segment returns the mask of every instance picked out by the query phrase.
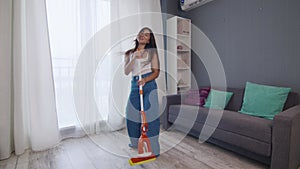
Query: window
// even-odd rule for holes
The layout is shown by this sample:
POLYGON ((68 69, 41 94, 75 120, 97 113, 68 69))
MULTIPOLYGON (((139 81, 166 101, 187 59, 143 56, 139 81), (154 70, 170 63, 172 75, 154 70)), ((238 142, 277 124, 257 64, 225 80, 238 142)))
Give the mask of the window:
MULTIPOLYGON (((59 127, 62 128, 79 125, 78 124, 73 97, 73 81, 75 68, 78 58, 82 49, 90 38, 99 30, 110 22, 110 1, 104 0, 92 0, 88 1, 72 0, 46 0, 47 8, 47 12, 51 51, 56 100, 59 127)), ((109 81, 105 81, 105 78, 95 78, 95 87, 103 89, 103 91, 110 86, 109 81)), ((107 95, 96 96, 96 101, 101 103, 102 109, 103 110, 108 110, 107 104, 108 98, 108 92, 107 95)), ((107 114, 104 113, 103 118, 107 118, 107 114)), ((111 64, 105 64, 109 66, 111 64)), ((100 90, 95 92, 101 92, 100 90)))

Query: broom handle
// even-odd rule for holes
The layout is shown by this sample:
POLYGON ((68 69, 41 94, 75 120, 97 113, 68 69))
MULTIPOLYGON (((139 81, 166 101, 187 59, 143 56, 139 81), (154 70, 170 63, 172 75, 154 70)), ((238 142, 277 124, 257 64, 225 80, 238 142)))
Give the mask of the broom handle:
MULTIPOLYGON (((140 99, 141 113, 141 121, 143 125, 143 127, 145 127, 144 124, 145 126, 147 122, 146 121, 146 116, 144 110, 143 94, 143 88, 142 84, 140 85, 139 86, 140 99)), ((139 80, 143 79, 142 78, 141 72, 139 74, 139 80)), ((138 67, 140 71, 141 71, 140 68, 140 62, 138 62, 138 67)), ((148 129, 144 128, 146 129, 142 129, 146 131, 148 129)))
MULTIPOLYGON (((143 88, 142 83, 140 86, 139 84, 140 98, 140 102, 141 106, 140 104, 141 108, 141 111, 144 111, 144 107, 143 98, 143 88)), ((139 74, 139 80, 143 79, 142 78, 141 74, 139 74)))
MULTIPOLYGON (((142 131, 147 132, 148 128, 146 119, 146 115, 144 111, 143 96, 143 88, 141 84, 139 87, 140 92, 140 96, 141 112, 140 111, 141 115, 142 129, 142 131)), ((141 73, 139 76, 139 79, 143 79, 141 77, 141 73)))

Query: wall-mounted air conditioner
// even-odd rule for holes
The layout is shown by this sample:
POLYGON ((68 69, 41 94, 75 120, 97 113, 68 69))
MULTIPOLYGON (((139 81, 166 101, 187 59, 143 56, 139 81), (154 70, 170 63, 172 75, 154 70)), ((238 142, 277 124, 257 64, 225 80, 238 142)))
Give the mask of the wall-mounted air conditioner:
POLYGON ((184 11, 187 11, 195 8, 205 4, 213 0, 180 0, 181 9, 184 11))

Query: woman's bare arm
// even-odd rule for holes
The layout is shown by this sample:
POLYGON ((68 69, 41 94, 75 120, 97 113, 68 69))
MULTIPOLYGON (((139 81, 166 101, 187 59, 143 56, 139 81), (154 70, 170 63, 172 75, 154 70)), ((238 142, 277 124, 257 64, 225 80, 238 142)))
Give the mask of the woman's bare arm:
POLYGON ((151 66, 152 74, 148 76, 145 78, 143 78, 141 83, 144 85, 144 83, 151 81, 155 79, 159 76, 160 70, 160 65, 158 55, 155 53, 152 58, 151 62, 151 66))
POLYGON ((124 70, 125 75, 127 75, 132 71, 133 67, 136 57, 129 58, 131 57, 129 56, 133 54, 127 54, 129 55, 125 55, 125 59, 124 70))

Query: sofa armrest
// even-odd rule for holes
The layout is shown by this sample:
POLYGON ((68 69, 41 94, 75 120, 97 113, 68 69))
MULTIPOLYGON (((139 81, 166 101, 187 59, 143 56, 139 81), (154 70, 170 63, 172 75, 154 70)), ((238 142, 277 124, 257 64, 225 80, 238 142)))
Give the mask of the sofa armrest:
POLYGON ((163 97, 162 101, 165 106, 162 116, 163 123, 163 127, 166 131, 171 125, 172 124, 168 121, 169 111, 169 106, 172 105, 176 105, 181 104, 181 100, 182 96, 183 95, 177 94, 173 95, 169 95, 163 96, 163 97))
POLYGON ((300 109, 300 105, 297 105, 284 111, 275 116, 274 118, 272 134, 272 150, 271 169, 297 169, 300 164, 300 109))

